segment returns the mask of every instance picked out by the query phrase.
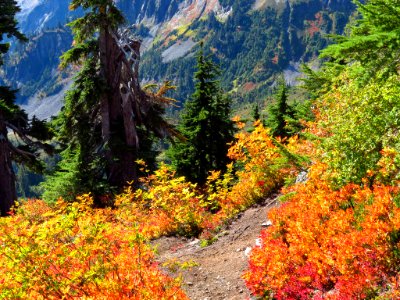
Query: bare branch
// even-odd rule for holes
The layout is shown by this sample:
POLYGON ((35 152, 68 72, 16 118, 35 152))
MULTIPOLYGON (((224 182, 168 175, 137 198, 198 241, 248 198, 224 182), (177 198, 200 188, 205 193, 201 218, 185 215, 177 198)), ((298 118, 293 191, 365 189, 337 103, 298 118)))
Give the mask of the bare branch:
POLYGON ((25 157, 25 158, 33 161, 37 158, 35 154, 25 151, 14 146, 11 142, 7 141, 8 146, 13 153, 25 157))
POLYGON ((8 122, 5 122, 6 126, 14 131, 23 141, 24 142, 29 145, 34 143, 33 140, 32 140, 17 127, 12 124, 8 122))
POLYGON ((5 125, 16 133, 22 140, 24 142, 29 146, 33 146, 44 150, 47 153, 52 153, 53 147, 51 146, 38 141, 35 141, 33 140, 29 137, 17 127, 12 124, 8 123, 10 122, 5 122, 5 125))

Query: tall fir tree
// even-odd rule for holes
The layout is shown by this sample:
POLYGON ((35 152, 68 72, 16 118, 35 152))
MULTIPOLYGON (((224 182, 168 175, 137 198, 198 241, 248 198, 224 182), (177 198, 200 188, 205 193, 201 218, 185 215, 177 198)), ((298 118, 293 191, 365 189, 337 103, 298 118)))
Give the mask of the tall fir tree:
POLYGON ((120 189, 137 178, 136 161, 144 147, 149 145, 147 138, 152 135, 163 137, 174 134, 174 128, 163 119, 164 108, 171 100, 163 95, 172 87, 168 82, 157 92, 145 92, 139 85, 140 42, 131 38, 126 31, 122 32, 118 29, 124 22, 124 18, 112 0, 72 0, 70 8, 74 10, 82 7, 86 12, 84 16, 70 23, 74 36, 74 46, 62 56, 62 68, 72 64, 82 65, 81 70, 76 77, 73 88, 65 97, 65 106, 56 122, 59 129, 59 139, 64 146, 63 158, 53 176, 50 176, 44 185, 46 192, 45 196, 49 201, 59 191, 73 199, 75 194, 90 191, 97 195, 120 189))
MULTIPOLYGON (((42 171, 42 165, 38 158, 40 149, 43 149, 50 153, 52 151, 52 147, 41 142, 41 140, 50 138, 50 132, 45 123, 35 118, 29 120, 27 114, 22 110, 15 103, 16 98, 15 91, 5 86, 0 86, 0 214, 3 216, 7 214, 14 203, 17 199, 16 190, 15 176, 12 164, 13 161, 17 163, 24 164, 36 171, 42 171), (12 141, 9 139, 12 135, 12 141)), ((13 37, 26 42, 26 38, 18 31, 15 15, 19 10, 16 1, 10 0, 4 0, 0 2, 0 65, 2 65, 4 60, 3 58, 9 48, 9 43, 4 42, 4 35, 9 39, 13 37)))
POLYGON ((218 67, 209 56, 204 55, 203 44, 197 55, 197 71, 194 76, 196 82, 195 87, 195 91, 185 105, 181 115, 181 121, 178 127, 180 132, 184 136, 184 141, 177 142, 171 149, 170 154, 173 163, 179 175, 183 175, 189 180, 200 184, 204 184, 208 176, 209 171, 214 170, 224 170, 228 162, 227 153, 229 147, 229 143, 233 140, 234 130, 233 123, 230 118, 230 109, 231 101, 221 90, 218 79, 216 79, 220 72, 218 67))
POLYGON ((276 103, 270 106, 269 110, 269 114, 267 119, 266 124, 271 130, 271 134, 275 137, 279 137, 284 138, 290 136, 289 131, 287 127, 287 123, 286 118, 294 116, 291 108, 288 104, 288 88, 284 80, 285 79, 280 79, 278 83, 278 90, 276 94, 276 103))
POLYGON ((254 122, 257 121, 259 121, 261 119, 261 115, 259 109, 259 104, 257 103, 256 102, 253 106, 251 114, 252 117, 254 122))

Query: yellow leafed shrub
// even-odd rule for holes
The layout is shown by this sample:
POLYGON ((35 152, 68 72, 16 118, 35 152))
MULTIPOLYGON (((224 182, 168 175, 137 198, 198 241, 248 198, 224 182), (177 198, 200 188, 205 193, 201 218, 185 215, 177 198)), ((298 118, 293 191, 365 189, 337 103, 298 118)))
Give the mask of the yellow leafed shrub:
POLYGON ((0 299, 187 299, 179 287, 179 282, 169 278, 159 271, 153 257, 153 251, 145 242, 144 237, 135 226, 127 226, 115 220, 114 213, 110 209, 102 210, 90 209, 91 199, 89 195, 84 195, 71 205, 59 200, 56 209, 51 209, 41 201, 29 201, 17 208, 14 216, 0 219, 0 274, 0 299))

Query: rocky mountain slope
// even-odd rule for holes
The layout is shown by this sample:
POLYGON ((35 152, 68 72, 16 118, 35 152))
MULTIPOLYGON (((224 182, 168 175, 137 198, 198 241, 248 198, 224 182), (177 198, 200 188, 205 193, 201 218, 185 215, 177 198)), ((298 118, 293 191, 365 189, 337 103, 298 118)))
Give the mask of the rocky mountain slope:
MULTIPOLYGON (((342 32, 354 8, 351 0, 256 0, 252 1, 236 0, 115 0, 127 18, 129 25, 135 24, 134 29, 143 42, 142 51, 141 77, 145 81, 161 81, 166 79, 173 80, 178 87, 174 96, 180 100, 184 101, 193 90, 192 78, 195 62, 194 54, 197 50, 199 41, 204 41, 206 50, 213 53, 222 70, 221 81, 224 87, 238 101, 253 101, 265 97, 277 74, 284 73, 288 82, 292 82, 297 73, 299 64, 315 58, 319 50, 327 45, 325 34, 342 32)), ((20 89, 19 100, 30 112, 34 111, 42 117, 56 113, 60 107, 63 94, 70 81, 65 79, 72 74, 61 75, 57 69, 59 55, 71 46, 72 36, 65 24, 83 12, 72 13, 68 10, 69 0, 19 0, 22 10, 18 17, 22 31, 30 37, 30 42, 24 45, 14 46, 8 61, 8 65, 0 74, 0 79, 20 89)))
MULTIPOLYGON (((159 79, 169 78, 175 80, 178 87, 177 95, 180 100, 192 91, 192 78, 194 61, 193 54, 198 48, 193 45, 200 40, 205 40, 205 48, 213 52, 223 71, 222 82, 225 89, 231 92, 234 98, 241 100, 253 101, 264 97, 275 80, 275 75, 284 72, 286 76, 286 80, 292 83, 300 63, 309 61, 316 58, 320 49, 324 48, 328 42, 325 34, 332 33, 342 33, 350 15, 354 9, 351 1, 343 0, 297 0, 289 1, 259 0, 255 1, 222 0, 218 1, 191 1, 194 14, 184 13, 185 18, 179 19, 181 23, 173 21, 163 24, 160 30, 162 38, 156 35, 152 41, 152 45, 143 57, 142 72, 146 79, 159 79), (201 10, 193 8, 199 2, 203 3, 202 10, 207 11, 206 15, 200 14, 201 10)), ((150 27, 148 36, 152 34, 152 27, 150 27)))

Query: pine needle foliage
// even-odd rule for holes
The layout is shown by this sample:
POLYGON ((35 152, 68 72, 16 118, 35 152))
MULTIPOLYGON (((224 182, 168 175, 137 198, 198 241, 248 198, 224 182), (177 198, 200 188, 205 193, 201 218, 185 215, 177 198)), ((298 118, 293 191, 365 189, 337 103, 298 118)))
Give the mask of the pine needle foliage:
POLYGON ((292 109, 288 104, 288 88, 286 84, 282 78, 278 83, 278 86, 276 96, 276 103, 270 106, 268 118, 266 122, 267 127, 271 128, 271 133, 274 137, 278 137, 285 138, 289 136, 289 129, 287 126, 287 120, 289 117, 293 117, 293 113, 292 109))
POLYGON ((331 59, 331 61, 342 65, 346 63, 358 62, 365 68, 362 80, 367 80, 378 74, 384 78, 398 73, 400 49, 400 1, 396 0, 373 0, 362 2, 357 0, 356 3, 361 17, 352 24, 349 29, 350 34, 346 36, 335 36, 336 43, 322 51, 322 57, 331 59))
POLYGON ((221 90, 217 77, 220 73, 218 66, 213 62, 211 57, 204 54, 203 45, 197 54, 197 70, 194 75, 195 81, 195 91, 190 98, 185 104, 181 117, 181 121, 178 127, 185 140, 180 141, 173 145, 170 154, 174 166, 179 174, 186 177, 190 181, 201 184, 205 183, 210 171, 215 170, 225 170, 227 164, 229 160, 226 155, 229 148, 229 143, 233 140, 234 130, 234 126, 230 116, 230 109, 231 101, 221 90))
POLYGON ((118 30, 126 21, 112 0, 73 0, 70 6, 72 10, 82 8, 85 12, 84 16, 69 23, 74 35, 74 46, 62 56, 60 66, 63 68, 76 65, 80 66, 80 70, 76 76, 72 89, 66 94, 64 107, 54 123, 62 151, 61 155, 62 159, 57 167, 42 186, 46 192, 44 196, 45 200, 52 202, 56 200, 55 194, 71 201, 78 194, 91 192, 94 197, 96 205, 104 205, 101 199, 111 199, 110 195, 135 181, 138 182, 138 171, 135 161, 145 157, 149 158, 151 164, 156 153, 151 148, 155 136, 160 138, 174 134, 174 129, 163 118, 164 109, 172 100, 165 96, 166 92, 174 87, 167 82, 156 93, 145 91, 139 86, 138 64, 140 57, 140 42, 118 30))

